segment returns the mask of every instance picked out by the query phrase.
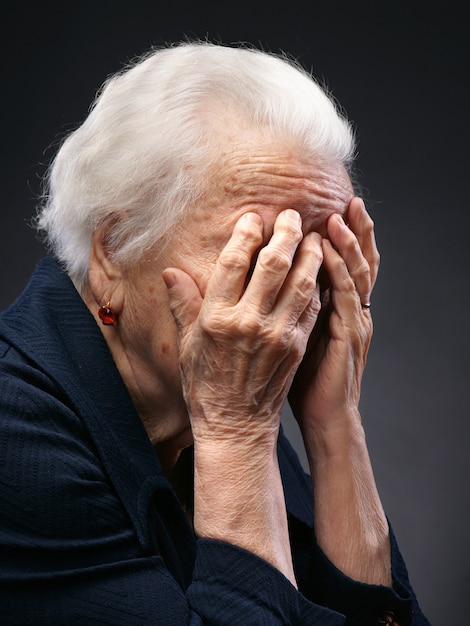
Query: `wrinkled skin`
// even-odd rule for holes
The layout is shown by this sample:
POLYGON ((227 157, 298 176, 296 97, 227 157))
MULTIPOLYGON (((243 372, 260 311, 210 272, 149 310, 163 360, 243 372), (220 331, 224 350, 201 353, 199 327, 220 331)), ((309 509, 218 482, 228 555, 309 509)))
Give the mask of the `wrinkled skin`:
POLYGON ((341 420, 346 407, 349 411, 357 411, 360 397, 360 385, 372 333, 372 322, 369 310, 362 308, 362 304, 369 303, 379 264, 379 257, 374 238, 373 223, 360 200, 356 198, 351 201, 347 214, 348 226, 337 215, 328 220, 328 239, 323 240, 324 256, 324 267, 330 280, 330 286, 323 295, 322 311, 311 334, 304 359, 290 394, 290 402, 304 433, 313 425, 323 428, 336 427, 336 420, 341 420), (309 422, 305 422, 307 413, 309 422))
POLYGON ((255 213, 247 213, 237 222, 231 239, 222 252, 207 286, 204 299, 188 275, 176 275, 176 270, 165 272, 168 287, 173 288, 175 278, 181 280, 177 288, 185 290, 185 298, 189 306, 182 308, 179 293, 173 298, 172 305, 180 332, 180 361, 185 398, 192 418, 192 431, 195 438, 237 439, 243 441, 277 432, 279 415, 294 373, 304 353, 308 337, 317 317, 320 306, 319 293, 316 277, 322 260, 321 237, 311 232, 302 239, 301 221, 297 212, 289 210, 278 215, 274 227, 274 233, 268 245, 261 250, 250 280, 245 288, 248 273, 255 253, 262 242, 262 219, 255 213))
POLYGON ((371 221, 361 200, 353 198, 351 183, 342 165, 309 163, 281 144, 247 134, 232 141, 221 159, 209 193, 186 219, 165 245, 149 252, 137 266, 124 270, 114 265, 105 252, 106 233, 96 233, 90 261, 90 290, 86 299, 96 316, 96 305, 110 300, 119 317, 119 326, 103 329, 112 354, 164 465, 174 463, 181 449, 195 440, 194 526, 199 535, 229 541, 257 553, 277 567, 294 583, 283 493, 276 456, 276 443, 281 411, 287 393, 303 434, 315 489, 316 531, 320 545, 340 569, 362 581, 389 584, 388 529, 374 484, 358 410, 361 379, 372 332, 371 314, 360 305, 369 301, 379 262, 371 221), (326 281, 319 278, 320 267, 326 281))
POLYGON ((210 430, 210 437, 247 437, 243 418, 256 419, 255 430, 258 438, 262 419, 271 420, 279 414, 299 363, 304 358, 291 393, 291 402, 302 427, 308 429, 306 418, 327 427, 332 420, 341 417, 345 406, 358 409, 360 383, 372 330, 369 312, 361 308, 361 300, 368 302, 376 269, 371 223, 360 200, 351 201, 351 224, 348 228, 338 214, 329 218, 327 230, 332 243, 313 231, 302 235, 300 214, 291 210, 281 212, 275 220, 273 237, 259 253, 253 270, 253 260, 262 242, 263 223, 256 213, 245 213, 236 224, 232 237, 220 255, 203 297, 194 281, 176 270, 165 270, 167 285, 173 289, 177 279, 185 301, 181 302, 179 292, 171 303, 179 331, 179 352, 185 398, 193 418, 192 426, 194 437, 205 435, 195 416, 211 413, 221 422, 210 430), (322 263, 329 277, 328 301, 319 320, 320 302, 319 270, 322 263), (373 270, 363 254, 353 226, 370 248, 373 270))

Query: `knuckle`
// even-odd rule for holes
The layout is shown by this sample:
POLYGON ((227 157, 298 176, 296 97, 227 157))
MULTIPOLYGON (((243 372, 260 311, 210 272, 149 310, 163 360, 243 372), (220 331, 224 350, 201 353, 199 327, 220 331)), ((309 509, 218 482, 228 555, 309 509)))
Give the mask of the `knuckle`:
POLYGON ((282 353, 289 352, 293 349, 294 343, 293 339, 294 333, 292 328, 288 326, 277 326, 271 330, 269 339, 272 344, 277 347, 275 348, 282 353))
POLYGON ((308 305, 308 312, 310 316, 314 316, 315 318, 319 315, 321 308, 322 305, 319 293, 317 292, 310 300, 309 304, 308 305))
POLYGON ((293 286, 293 297, 296 301, 305 303, 305 307, 313 299, 313 295, 317 288, 317 280, 313 275, 309 273, 302 276, 297 283, 293 286))
POLYGON ((356 284, 354 278, 350 275, 348 274, 343 276, 339 283, 339 290, 342 291, 355 294, 356 292, 356 284))
POLYGON ((364 258, 361 263, 359 268, 359 272, 363 277, 366 280, 370 280, 371 272, 370 267, 366 260, 364 258))
POLYGON ((369 233, 373 231, 375 228, 375 223, 371 216, 367 213, 364 218, 364 230, 369 233))
POLYGON ((345 244, 345 248, 350 252, 355 253, 353 252, 358 252, 360 251, 360 247, 358 242, 351 230, 348 234, 348 236, 345 244))
POLYGON ((344 259, 338 254, 333 257, 329 262, 334 273, 336 273, 346 267, 346 265, 344 259))
POLYGON ((295 241, 297 242, 301 240, 303 236, 302 231, 302 226, 301 221, 297 212, 296 211, 297 218, 292 217, 291 211, 287 211, 279 215, 276 221, 274 228, 275 231, 284 233, 295 241))
POLYGON ((316 236, 312 236, 316 234, 314 233, 311 234, 313 235, 304 237, 302 244, 305 251, 307 253, 318 258, 318 259, 322 259, 323 256, 320 243, 316 236))
POLYGON ((209 314, 200 317, 200 326, 203 333, 209 336, 214 336, 226 332, 227 326, 227 319, 223 312, 214 310, 209 314))
POLYGON ((230 250, 225 250, 220 254, 218 262, 221 267, 226 270, 235 271, 245 271, 249 264, 249 258, 246 253, 240 250, 236 249, 228 249, 230 250))
POLYGON ((291 351, 290 349, 289 355, 292 361, 297 364, 300 362, 304 355, 305 351, 305 347, 299 342, 295 342, 292 346, 291 351))
POLYGON ((253 311, 246 311, 240 320, 238 331, 241 335, 246 336, 259 336, 263 334, 264 330, 264 319, 260 315, 253 311))
POLYGON ((259 228, 255 228, 253 224, 242 221, 237 224, 237 233, 238 237, 246 243, 253 243, 257 245, 261 244, 262 238, 262 233, 259 228))
POLYGON ((293 228, 291 227, 288 232, 289 237, 292 242, 297 245, 302 241, 303 237, 303 233, 300 225, 301 224, 297 225, 293 228))
POLYGON ((260 252, 258 258, 258 263, 261 268, 268 272, 277 274, 280 273, 287 273, 292 265, 292 260, 289 254, 279 248, 275 249, 265 247, 260 252))

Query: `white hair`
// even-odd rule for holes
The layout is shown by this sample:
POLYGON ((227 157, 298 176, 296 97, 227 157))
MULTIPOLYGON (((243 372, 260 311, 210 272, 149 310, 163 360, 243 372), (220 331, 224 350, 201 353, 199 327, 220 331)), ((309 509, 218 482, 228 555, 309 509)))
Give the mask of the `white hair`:
POLYGON ((271 135, 291 141, 303 152, 314 155, 321 161, 351 165, 355 150, 353 130, 333 100, 304 69, 291 60, 258 50, 197 42, 180 44, 152 51, 106 81, 83 124, 66 138, 49 169, 43 203, 38 212, 36 226, 46 233, 46 239, 53 253, 60 260, 80 290, 86 281, 92 234, 104 221, 110 224, 109 250, 117 262, 132 263, 169 232, 178 219, 205 193, 209 169, 217 160, 216 136, 211 125, 211 114, 228 109, 255 127, 270 131, 271 135))

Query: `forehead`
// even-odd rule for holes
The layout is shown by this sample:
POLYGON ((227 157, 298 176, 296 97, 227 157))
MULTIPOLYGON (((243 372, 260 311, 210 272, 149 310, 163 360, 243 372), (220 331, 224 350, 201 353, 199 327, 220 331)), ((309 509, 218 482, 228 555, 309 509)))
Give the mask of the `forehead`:
POLYGON ((297 210, 301 215, 304 233, 315 231, 326 237, 326 222, 332 213, 344 214, 353 195, 353 189, 347 172, 341 164, 322 163, 315 159, 310 159, 279 142, 269 142, 262 138, 243 137, 239 134, 234 141, 232 136, 224 145, 224 149, 218 152, 216 161, 207 175, 205 192, 190 212, 183 215, 163 248, 158 244, 157 258, 164 259, 165 265, 180 267, 195 279, 203 294, 213 267, 223 247, 229 240, 236 222, 244 213, 254 211, 262 217, 264 226, 264 244, 268 243, 273 231, 274 222, 281 211, 289 208, 297 210))
POLYGON ((326 235, 326 221, 333 212, 344 214, 353 195, 353 188, 347 172, 342 164, 323 163, 316 159, 307 157, 279 142, 258 142, 248 141, 240 146, 238 142, 222 153, 213 180, 213 196, 218 208, 214 207, 215 215, 220 215, 224 220, 234 224, 240 215, 248 211, 255 211, 263 217, 268 236, 277 214, 284 209, 292 208, 298 211, 302 217, 304 233, 313 230, 326 235))

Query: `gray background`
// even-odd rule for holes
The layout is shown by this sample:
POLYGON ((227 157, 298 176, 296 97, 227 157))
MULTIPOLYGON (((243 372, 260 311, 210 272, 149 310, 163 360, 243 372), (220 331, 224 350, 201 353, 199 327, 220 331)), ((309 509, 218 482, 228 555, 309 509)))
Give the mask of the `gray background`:
MULTIPOLYGON (((103 0, 55 3, 7 1, 2 4, 2 148, 0 230, 0 309, 20 293, 43 250, 27 223, 34 211, 44 170, 62 136, 84 118, 94 93, 108 74, 119 69, 122 63, 154 44, 196 36, 229 43, 240 40, 291 53, 328 85, 356 124, 359 138, 359 162, 366 200, 375 221, 382 258, 381 271, 373 299, 375 331, 364 388, 362 406, 371 453, 382 497, 406 558, 414 586, 434 626, 460 625, 468 621, 467 597, 470 591, 468 481, 470 464, 468 451, 469 325, 468 103, 469 89, 468 34, 462 4, 414 2, 290 2, 198 3, 135 1, 131 3, 103 0)), ((286 415, 286 425, 298 444, 296 427, 286 415)))

